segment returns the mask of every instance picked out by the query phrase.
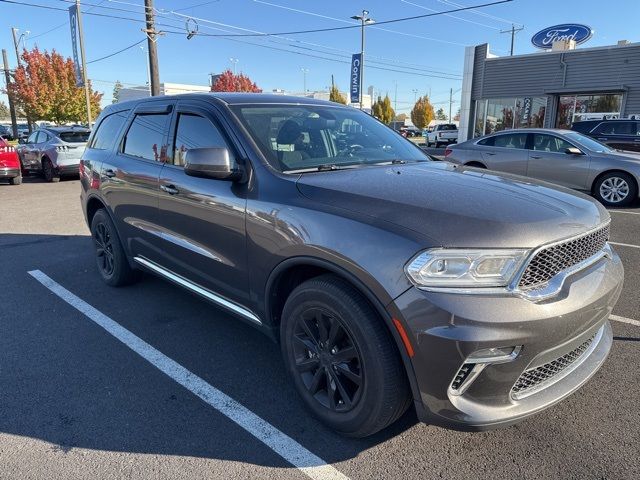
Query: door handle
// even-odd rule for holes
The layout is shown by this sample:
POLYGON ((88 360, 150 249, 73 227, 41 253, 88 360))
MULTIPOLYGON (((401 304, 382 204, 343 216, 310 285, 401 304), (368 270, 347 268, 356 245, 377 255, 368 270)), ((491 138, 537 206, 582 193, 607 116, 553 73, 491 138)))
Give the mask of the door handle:
POLYGON ((104 177, 105 176, 111 178, 116 177, 116 173, 111 169, 108 169, 103 172, 104 177))
POLYGON ((535 155, 531 155, 531 158, 536 159, 540 159, 543 157, 535 155))
POLYGON ((486 152, 487 155, 492 156, 496 155, 496 153, 490 152, 486 152))
POLYGON ((168 185, 161 185, 160 188, 165 192, 171 195, 174 195, 179 193, 179 191, 174 185, 170 184, 168 185))

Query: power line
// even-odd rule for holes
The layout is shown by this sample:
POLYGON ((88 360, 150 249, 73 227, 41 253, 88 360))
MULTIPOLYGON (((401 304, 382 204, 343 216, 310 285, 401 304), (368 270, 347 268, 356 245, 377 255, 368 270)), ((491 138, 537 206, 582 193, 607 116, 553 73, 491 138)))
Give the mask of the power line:
MULTIPOLYGON (((386 24, 402 22, 419 19, 449 14, 458 12, 471 10, 510 2, 514 0, 499 0, 488 3, 462 7, 450 10, 406 17, 377 22, 377 26, 386 24)), ((232 36, 237 37, 249 37, 287 35, 291 35, 323 32, 345 30, 360 28, 360 25, 348 25, 350 26, 313 29, 283 32, 263 33, 235 34, 221 35, 223 34, 198 34, 203 36, 224 37, 232 36)))
POLYGON ((146 41, 148 39, 144 38, 133 44, 119 50, 110 54, 104 56, 87 62, 87 64, 95 63, 109 58, 119 54, 136 46, 146 41))
MULTIPOLYGON (((496 30, 499 30, 499 28, 478 22, 453 15, 447 14, 448 17, 458 20, 477 25, 496 30)), ((433 12, 440 12, 440 11, 418 4, 411 2, 407 0, 399 0, 403 3, 425 10, 433 12)))
MULTIPOLYGON (((29 36, 29 40, 33 40, 40 37, 57 30, 68 25, 68 21, 65 21, 65 22, 51 29, 37 35, 33 36, 29 36)), ((87 14, 94 8, 96 8, 96 6, 93 6, 89 9, 84 13, 87 14)), ((102 0, 98 6, 101 5, 107 1, 108 0, 102 0)))

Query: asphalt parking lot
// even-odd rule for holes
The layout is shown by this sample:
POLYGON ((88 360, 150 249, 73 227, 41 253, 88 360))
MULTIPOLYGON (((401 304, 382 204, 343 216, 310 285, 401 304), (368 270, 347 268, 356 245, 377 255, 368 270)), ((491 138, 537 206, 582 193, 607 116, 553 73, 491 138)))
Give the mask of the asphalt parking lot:
POLYGON ((339 437, 308 416, 285 375, 278 347, 252 328, 190 294, 149 275, 133 286, 116 290, 103 284, 95 271, 91 243, 79 204, 79 180, 68 180, 52 185, 28 178, 22 186, 0 185, 0 472, 1 479, 102 478, 183 478, 358 479, 403 478, 635 479, 640 477, 640 293, 640 207, 612 211, 612 242, 623 260, 626 272, 625 288, 612 318, 615 341, 607 363, 587 385, 569 399, 520 424, 505 429, 479 433, 462 433, 417 423, 412 411, 390 428, 368 439, 356 440, 339 437))

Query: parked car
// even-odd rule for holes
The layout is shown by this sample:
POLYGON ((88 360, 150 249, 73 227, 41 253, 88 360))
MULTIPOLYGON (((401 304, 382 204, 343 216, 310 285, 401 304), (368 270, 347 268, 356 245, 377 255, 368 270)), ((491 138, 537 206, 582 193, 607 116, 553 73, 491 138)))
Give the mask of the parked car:
POLYGON ((591 120, 574 122, 571 129, 593 138, 615 149, 640 152, 640 120, 618 119, 610 120, 591 120))
POLYGON ((27 139, 30 134, 30 129, 28 124, 26 123, 19 123, 17 124, 18 134, 18 139, 27 139))
POLYGON ((11 185, 18 185, 22 183, 22 176, 18 156, 13 146, 9 145, 6 140, 0 137, 0 179, 8 180, 11 185))
POLYGON ((613 342, 608 316, 622 291, 623 264, 608 243, 610 216, 597 201, 563 188, 511 176, 437 162, 366 113, 330 102, 281 95, 216 93, 155 97, 106 106, 81 160, 81 203, 92 236, 98 274, 108 285, 119 286, 134 282, 136 268, 152 272, 235 314, 280 343, 286 369, 305 406, 325 424, 349 436, 367 436, 394 422, 412 404, 423 421, 455 428, 490 428, 517 422, 576 392, 602 365, 613 342))
POLYGON ((61 176, 77 175, 79 171, 79 162, 89 136, 90 131, 83 128, 55 127, 37 129, 25 141, 21 141, 18 151, 23 170, 41 173, 48 182, 58 182, 61 176))
POLYGON ((12 128, 5 125, 0 125, 0 138, 3 138, 10 141, 14 140, 13 131, 12 133, 12 128))
POLYGON ((640 181, 640 154, 617 151, 589 137, 570 130, 538 129, 504 131, 471 140, 449 147, 445 152, 445 159, 455 163, 522 175, 550 182, 592 194, 603 204, 609 206, 626 206, 638 198, 638 185, 640 181))
POLYGON ((433 143, 437 149, 442 144, 448 144, 457 142, 458 136, 458 127, 454 124, 439 124, 434 127, 433 130, 427 132, 426 139, 426 144, 429 148, 433 143))

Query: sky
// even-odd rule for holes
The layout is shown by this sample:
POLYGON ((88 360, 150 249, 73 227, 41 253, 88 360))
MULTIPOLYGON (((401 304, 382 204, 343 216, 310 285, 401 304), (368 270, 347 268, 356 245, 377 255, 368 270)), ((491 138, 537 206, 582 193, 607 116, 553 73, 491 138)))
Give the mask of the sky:
MULTIPOLYGON (((349 26, 355 23, 349 18, 365 9, 376 22, 432 13, 491 2, 491 0, 156 0, 158 29, 166 31, 157 41, 161 82, 207 85, 209 75, 234 67, 248 76, 267 92, 277 88, 301 93, 305 81, 308 90, 325 90, 331 85, 331 75, 342 92, 348 88, 350 55, 360 51, 360 28, 304 34, 290 34, 266 37, 213 37, 204 35, 264 33, 276 33, 349 26), (187 40, 187 29, 194 30, 201 34, 187 40)), ((489 43, 492 54, 509 55, 510 33, 501 33, 513 24, 525 27, 515 35, 515 55, 536 52, 530 41, 533 34, 545 27, 562 23, 581 23, 591 26, 595 34, 582 48, 615 44, 620 39, 640 41, 637 24, 640 14, 640 2, 636 0, 617 0, 615 11, 604 9, 601 0, 514 0, 474 10, 381 25, 366 27, 365 86, 373 85, 377 93, 389 95, 398 112, 409 112, 416 96, 430 94, 434 107, 448 110, 450 88, 454 91, 454 114, 459 104, 465 46, 489 43)), ((144 0, 82 0, 83 19, 88 75, 95 89, 104 93, 103 104, 110 103, 116 79, 126 85, 144 85, 147 81, 146 42, 103 60, 95 61, 144 39, 144 0), (125 18, 110 18, 94 14, 125 18)), ((8 50, 11 68, 15 65, 11 27, 17 27, 28 48, 53 49, 66 56, 72 56, 68 19, 69 0, 0 0, 0 46, 8 50), (49 6, 54 9, 36 8, 25 4, 49 6)))

